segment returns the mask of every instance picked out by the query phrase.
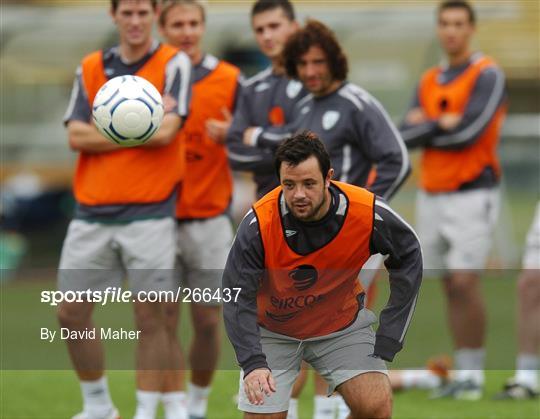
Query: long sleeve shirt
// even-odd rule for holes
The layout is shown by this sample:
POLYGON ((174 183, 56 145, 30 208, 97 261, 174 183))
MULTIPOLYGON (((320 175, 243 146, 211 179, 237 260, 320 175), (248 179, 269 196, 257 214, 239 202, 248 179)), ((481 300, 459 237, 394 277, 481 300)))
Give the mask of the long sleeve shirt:
MULTIPOLYGON (((422 277, 422 256, 419 241, 412 228, 379 197, 375 202, 375 215, 370 247, 371 254, 380 253, 387 256, 385 266, 389 273, 390 287, 390 296, 387 304, 380 315, 380 324, 376 334, 375 354, 386 360, 392 360, 394 356, 401 348, 415 308, 422 277)), ((260 330, 257 321, 257 294, 261 281, 265 279, 264 251, 257 218, 251 210, 240 224, 236 237, 227 261, 223 276, 223 288, 241 288, 238 299, 224 304, 224 317, 227 333, 236 353, 237 360, 246 375, 255 368, 268 367, 260 342, 260 330)), ((283 217, 284 230, 291 229, 299 233, 285 238, 288 244, 299 255, 322 247, 338 233, 345 219, 347 211, 342 211, 347 199, 335 187, 331 185, 332 204, 322 223, 304 223, 296 219, 288 212, 283 217)))

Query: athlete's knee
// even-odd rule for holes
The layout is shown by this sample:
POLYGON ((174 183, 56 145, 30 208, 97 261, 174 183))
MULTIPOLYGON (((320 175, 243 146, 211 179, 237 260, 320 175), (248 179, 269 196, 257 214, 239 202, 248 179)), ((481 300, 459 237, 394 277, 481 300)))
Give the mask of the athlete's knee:
POLYGON ((540 270, 526 270, 521 273, 517 284, 518 290, 518 294, 520 301, 536 305, 540 300, 540 270))
POLYGON ((196 311, 193 316, 194 329, 195 333, 198 338, 209 339, 214 339, 218 337, 219 333, 219 326, 221 322, 220 317, 220 312, 218 307, 199 307, 196 311))
POLYGON ((177 327, 180 313, 180 308, 179 303, 173 302, 164 303, 163 311, 164 313, 166 329, 168 334, 172 336, 176 336, 177 327))
POLYGON ((61 326, 71 329, 75 329, 79 327, 85 327, 90 320, 92 311, 88 303, 60 303, 57 308, 57 318, 61 326))
POLYGON ((445 280, 445 287, 448 297, 452 299, 456 298, 463 300, 474 296, 481 291, 478 286, 478 279, 477 275, 470 273, 454 273, 445 280))
POLYGON ((163 305, 159 303, 145 303, 139 302, 135 304, 135 321, 137 329, 144 335, 156 333, 165 327, 165 318, 163 305))
POLYGON ((364 400, 361 402, 354 401, 349 407, 351 411, 350 419, 371 418, 375 418, 379 419, 386 418, 390 418, 392 413, 392 399, 391 394, 384 394, 386 395, 381 395, 375 398, 372 398, 368 401, 364 400))

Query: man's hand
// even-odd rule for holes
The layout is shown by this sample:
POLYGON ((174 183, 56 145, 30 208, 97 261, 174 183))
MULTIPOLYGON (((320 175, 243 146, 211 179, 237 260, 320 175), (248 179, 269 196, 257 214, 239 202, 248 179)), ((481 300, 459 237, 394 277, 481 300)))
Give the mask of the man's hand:
POLYGON ((232 122, 233 117, 228 108, 222 107, 221 111, 224 117, 224 120, 210 119, 206 120, 206 127, 207 133, 212 140, 219 144, 224 143, 226 138, 227 132, 232 122))
POLYGON ((447 131, 453 130, 460 123, 462 118, 460 114, 454 113, 444 113, 439 117, 438 124, 439 126, 442 130, 447 131))
POLYGON ((167 94, 162 97, 164 109, 165 114, 173 111, 178 105, 178 103, 176 99, 175 99, 171 96, 167 94))
POLYGON ((260 405, 264 404, 264 395, 269 396, 276 391, 275 381, 269 369, 263 368, 259 368, 250 372, 244 379, 244 391, 250 403, 256 405, 260 405))
POLYGON ((421 124, 425 122, 427 122, 428 118, 420 107, 418 107, 410 110, 407 114, 405 119, 408 124, 416 125, 421 124))
POLYGON ((243 138, 243 143, 246 145, 254 146, 253 141, 253 135, 256 129, 256 127, 249 127, 244 131, 243 138))

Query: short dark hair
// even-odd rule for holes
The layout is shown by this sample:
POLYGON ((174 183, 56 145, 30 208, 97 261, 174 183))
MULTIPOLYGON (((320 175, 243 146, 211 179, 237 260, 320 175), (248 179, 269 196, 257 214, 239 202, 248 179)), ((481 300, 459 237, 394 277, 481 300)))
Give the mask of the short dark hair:
POLYGON ((285 68, 288 76, 294 79, 298 79, 297 65, 301 56, 305 54, 312 46, 318 46, 324 51, 329 67, 333 79, 342 81, 347 78, 348 70, 348 60, 334 34, 329 28, 319 21, 310 19, 303 28, 298 31, 289 38, 285 46, 282 54, 285 68))
POLYGON ((271 10, 278 8, 282 9, 286 17, 291 21, 295 21, 295 13, 294 8, 292 4, 289 0, 257 0, 253 5, 251 11, 251 18, 258 14, 271 10))
POLYGON ((476 14, 472 6, 467 1, 459 0, 452 0, 450 1, 445 1, 440 4, 437 11, 437 16, 440 17, 440 15, 444 10, 451 9, 463 9, 467 11, 469 18, 469 22, 474 25, 476 22, 476 14))
POLYGON ((165 26, 167 15, 171 9, 177 5, 184 6, 194 6, 198 8, 201 14, 202 18, 202 22, 205 23, 206 19, 206 14, 205 9, 202 3, 198 0, 162 0, 161 4, 161 8, 159 18, 159 23, 162 27, 165 26))
POLYGON ((292 166, 296 166, 314 155, 317 159, 324 180, 331 168, 330 157, 323 143, 315 133, 306 130, 286 139, 279 147, 276 152, 275 159, 275 168, 279 180, 281 164, 285 162, 292 166))
MULTIPOLYGON (((111 7, 113 12, 117 12, 116 11, 121 0, 111 0, 111 7)), ((152 5, 152 8, 155 10, 157 7, 157 0, 150 0, 152 5)))

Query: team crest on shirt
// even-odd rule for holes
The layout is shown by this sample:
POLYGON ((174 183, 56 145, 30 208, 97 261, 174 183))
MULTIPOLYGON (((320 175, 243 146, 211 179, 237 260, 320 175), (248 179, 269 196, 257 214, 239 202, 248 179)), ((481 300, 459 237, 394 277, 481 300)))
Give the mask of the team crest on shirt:
POLYGON ((313 286, 316 282, 318 278, 318 273, 315 267, 311 265, 301 265, 296 267, 296 268, 289 272, 288 276, 293 280, 294 286, 297 290, 302 291, 307 289, 313 286))
POLYGON ((322 120, 322 127, 326 130, 333 128, 339 119, 340 117, 340 113, 336 111, 328 111, 323 115, 322 120))
POLYGON ((299 82, 294 80, 290 80, 286 88, 286 93, 288 98, 292 99, 296 97, 301 90, 303 85, 299 82))

